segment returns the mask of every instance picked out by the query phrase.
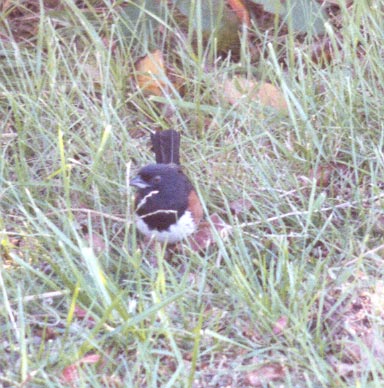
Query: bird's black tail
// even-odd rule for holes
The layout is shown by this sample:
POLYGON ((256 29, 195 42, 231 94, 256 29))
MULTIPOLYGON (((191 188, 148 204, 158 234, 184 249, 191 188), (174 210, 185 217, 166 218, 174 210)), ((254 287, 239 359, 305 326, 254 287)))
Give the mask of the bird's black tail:
POLYGON ((171 164, 171 163, 179 165, 180 163, 180 133, 176 131, 171 129, 172 130, 157 131, 151 135, 152 148, 155 154, 156 159, 156 163, 171 164))

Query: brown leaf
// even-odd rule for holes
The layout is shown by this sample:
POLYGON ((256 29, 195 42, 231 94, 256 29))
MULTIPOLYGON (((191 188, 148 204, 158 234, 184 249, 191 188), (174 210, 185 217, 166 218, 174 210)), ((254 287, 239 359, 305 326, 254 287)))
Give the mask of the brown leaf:
POLYGON ((84 236, 85 240, 89 243, 90 247, 92 247, 96 254, 99 254, 104 251, 106 246, 104 241, 100 236, 95 233, 91 233, 91 234, 86 233, 84 236))
POLYGON ((251 27, 251 23, 249 13, 243 1, 244 0, 228 0, 228 4, 229 6, 232 10, 237 15, 238 19, 242 21, 242 23, 246 24, 247 27, 251 27))
POLYGON ((278 110, 287 112, 288 110, 287 104, 283 95, 280 89, 273 85, 269 83, 264 83, 260 85, 260 87, 257 96, 261 103, 262 104, 274 108, 278 110))
POLYGON ((313 62, 318 63, 322 65, 325 65, 330 64, 335 54, 334 50, 334 46, 332 45, 332 41, 328 37, 315 42, 311 47, 311 58, 313 62))
POLYGON ((166 88, 166 82, 163 80, 166 76, 166 70, 163 55, 160 50, 155 50, 155 51, 145 56, 137 61, 135 65, 137 86, 144 92, 151 95, 162 96, 164 88, 166 88))
POLYGON ((320 165, 315 169, 311 169, 309 174, 310 180, 315 178, 317 182, 317 186, 322 187, 328 187, 334 182, 336 178, 344 178, 347 176, 351 175, 351 169, 346 165, 342 163, 338 162, 325 163, 327 164, 320 165))
POLYGON ((79 319, 82 320, 87 320, 87 326, 90 328, 94 327, 95 323, 95 321, 93 317, 89 315, 89 313, 85 310, 76 305, 74 311, 74 316, 79 319))
POLYGON ((206 250, 210 246, 214 243, 214 239, 212 230, 211 225, 212 224, 217 233, 218 233, 223 240, 227 239, 231 231, 231 227, 227 224, 215 213, 210 216, 211 223, 206 221, 200 222, 198 230, 189 240, 192 250, 197 252, 206 250))
POLYGON ((74 316, 80 319, 84 319, 87 315, 88 317, 88 312, 85 310, 76 305, 74 311, 74 316))
POLYGON ((103 76, 101 72, 100 73, 100 68, 94 63, 87 63, 83 65, 83 70, 84 72, 92 82, 96 85, 101 85, 103 81, 103 76))
POLYGON ((72 364, 68 366, 64 368, 64 369, 61 376, 61 380, 66 383, 71 385, 76 382, 79 378, 79 374, 78 367, 76 364, 72 364))
POLYGON ((285 316, 281 316, 276 322, 273 328, 273 333, 276 335, 281 335, 287 326, 288 322, 288 318, 285 316))
POLYGON ((36 335, 46 341, 53 339, 54 339, 57 337, 57 333, 50 327, 43 328, 45 329, 40 328, 36 330, 36 335))
POLYGON ((333 169, 330 165, 320 165, 315 169, 311 169, 309 173, 309 177, 312 181, 312 179, 316 179, 318 187, 328 187, 330 183, 333 169))
POLYGON ((101 359, 101 357, 99 354, 93 353, 85 356, 77 362, 79 363, 77 364, 94 364, 98 363, 101 359))
POLYGON ((95 364, 101 361, 101 356, 97 354, 93 353, 85 356, 81 359, 74 363, 64 368, 61 376, 61 380, 66 383, 71 385, 72 386, 76 386, 75 384, 79 378, 79 367, 83 364, 95 364))
POLYGON ((251 372, 247 375, 247 379, 250 386, 255 387, 261 387, 274 381, 283 379, 285 375, 285 369, 282 365, 275 363, 269 364, 263 366, 256 371, 251 372))
POLYGON ((269 83, 262 83, 241 77, 235 77, 235 78, 226 80, 224 83, 224 97, 229 103, 233 105, 241 103, 245 99, 256 100, 262 105, 270 107, 282 112, 287 112, 288 108, 283 94, 279 88, 269 83))
POLYGON ((230 203, 229 206, 232 214, 237 216, 244 213, 248 212, 252 207, 252 203, 250 200, 241 198, 236 200, 235 200, 230 203))
POLYGON ((215 229, 223 240, 224 240, 228 238, 231 232, 231 226, 227 224, 215 213, 210 216, 210 219, 215 229))

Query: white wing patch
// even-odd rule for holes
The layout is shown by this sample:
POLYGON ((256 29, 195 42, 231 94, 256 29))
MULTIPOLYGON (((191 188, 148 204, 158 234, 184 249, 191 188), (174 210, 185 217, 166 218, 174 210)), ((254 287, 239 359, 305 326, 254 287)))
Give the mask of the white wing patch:
POLYGON ((139 231, 148 237, 152 237, 161 242, 167 242, 172 244, 177 242, 188 236, 196 231, 196 226, 190 211, 186 211, 181 218, 177 220, 177 222, 169 227, 168 230, 161 231, 149 229, 143 220, 138 216, 136 218, 136 226, 139 231))

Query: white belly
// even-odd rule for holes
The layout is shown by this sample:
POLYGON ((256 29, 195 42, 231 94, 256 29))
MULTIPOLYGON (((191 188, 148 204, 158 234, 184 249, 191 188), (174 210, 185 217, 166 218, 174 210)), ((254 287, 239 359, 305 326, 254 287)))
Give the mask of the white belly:
POLYGON ((178 219, 177 223, 172 225, 166 230, 162 231, 154 230, 150 230, 140 217, 136 216, 136 226, 139 231, 145 235, 150 238, 154 238, 161 242, 167 242, 172 244, 177 242, 195 232, 196 228, 194 221, 190 212, 186 211, 182 217, 178 219))

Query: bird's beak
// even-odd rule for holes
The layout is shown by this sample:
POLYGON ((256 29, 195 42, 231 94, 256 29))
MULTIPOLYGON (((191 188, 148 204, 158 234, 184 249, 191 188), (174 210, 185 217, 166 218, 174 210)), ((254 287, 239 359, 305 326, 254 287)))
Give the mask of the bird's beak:
POLYGON ((149 184, 144 181, 140 176, 136 176, 129 182, 130 186, 133 186, 142 189, 149 187, 149 184))

